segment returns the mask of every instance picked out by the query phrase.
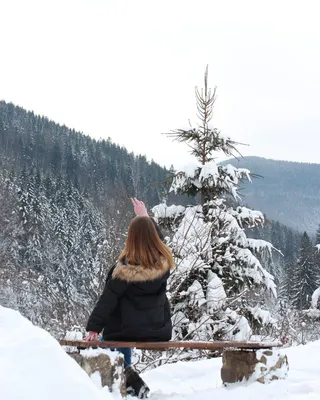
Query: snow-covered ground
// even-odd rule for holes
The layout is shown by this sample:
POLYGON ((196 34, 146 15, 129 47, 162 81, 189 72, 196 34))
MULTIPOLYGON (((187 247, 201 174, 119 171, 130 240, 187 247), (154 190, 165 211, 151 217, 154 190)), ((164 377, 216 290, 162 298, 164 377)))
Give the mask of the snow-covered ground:
POLYGON ((108 391, 98 389, 87 375, 64 351, 55 339, 47 332, 31 324, 31 322, 21 316, 18 312, 0 306, 0 400, 7 400, 114 400, 108 391))
MULTIPOLYGON (((65 353, 57 342, 46 332, 34 326, 17 312, 0 306, 0 400, 118 400, 119 397, 109 393, 106 389, 99 390, 81 368, 65 353)), ((152 390, 151 400, 169 399, 174 400, 206 400, 210 399, 229 400, 264 400, 281 399, 304 400, 320 399, 320 341, 307 345, 286 349, 290 367, 289 376, 286 380, 273 382, 266 385, 256 383, 246 386, 222 387, 220 376, 221 360, 217 359, 194 362, 179 362, 175 364, 164 366, 145 373, 144 378, 152 390)))
POLYGON ((274 399, 297 400, 305 400, 320 399, 320 364, 318 354, 320 354, 320 341, 303 346, 285 349, 289 363, 289 374, 286 380, 277 381, 264 385, 257 383, 251 384, 247 386, 239 385, 227 388, 223 387, 220 377, 221 359, 208 360, 190 363, 180 362, 170 365, 164 366, 148 372, 142 375, 152 390, 152 400, 168 399, 173 400, 206 400, 210 399, 225 400, 270 400, 274 399))

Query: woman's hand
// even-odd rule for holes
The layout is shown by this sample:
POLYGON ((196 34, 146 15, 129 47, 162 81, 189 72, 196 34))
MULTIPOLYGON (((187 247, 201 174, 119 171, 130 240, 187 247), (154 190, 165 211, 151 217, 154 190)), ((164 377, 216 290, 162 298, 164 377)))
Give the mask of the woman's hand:
POLYGON ((89 331, 88 336, 83 340, 88 341, 98 341, 98 338, 99 334, 97 332, 89 331))
POLYGON ((139 201, 139 200, 135 198, 131 198, 132 203, 134 207, 134 211, 137 216, 149 216, 145 205, 143 201, 139 201))

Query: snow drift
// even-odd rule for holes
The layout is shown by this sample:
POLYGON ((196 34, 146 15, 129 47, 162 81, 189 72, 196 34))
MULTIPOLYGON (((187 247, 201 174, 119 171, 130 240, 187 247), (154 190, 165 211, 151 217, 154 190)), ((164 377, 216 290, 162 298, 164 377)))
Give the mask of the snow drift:
POLYGON ((114 399, 107 390, 99 390, 93 383, 88 376, 64 351, 56 340, 48 333, 42 329, 35 326, 16 311, 0 306, 0 400, 69 400, 73 399, 82 400, 107 400, 114 399))

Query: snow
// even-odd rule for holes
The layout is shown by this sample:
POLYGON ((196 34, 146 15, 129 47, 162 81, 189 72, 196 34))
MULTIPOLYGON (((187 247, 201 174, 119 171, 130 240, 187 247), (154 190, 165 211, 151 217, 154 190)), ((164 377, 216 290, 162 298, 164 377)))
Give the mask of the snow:
POLYGON ((288 377, 284 380, 273 381, 269 384, 252 383, 247 385, 240 384, 236 384, 226 388, 222 386, 220 377, 221 359, 219 358, 194 362, 179 362, 175 364, 165 365, 144 373, 143 378, 145 379, 152 391, 151 400, 161 400, 165 399, 176 400, 206 400, 210 399, 229 400, 252 400, 256 399, 263 400, 320 400, 320 364, 316 356, 320 351, 320 341, 306 345, 279 350, 281 354, 287 354, 289 363, 289 372, 288 377))
POLYGON ((257 379, 262 378, 264 379, 264 383, 271 383, 273 376, 277 376, 279 380, 287 378, 288 374, 288 366, 284 361, 281 367, 274 370, 274 366, 277 365, 283 356, 279 350, 273 349, 270 355, 268 351, 258 350, 256 353, 257 360, 260 362, 256 364, 255 371, 249 381, 255 382, 257 379))
POLYGON ((320 244, 318 244, 315 246, 318 252, 320 252, 320 244))
POLYGON ((186 177, 190 178, 194 178, 197 170, 200 166, 199 162, 197 160, 193 159, 190 162, 182 167, 179 172, 183 173, 186 177))
MULTIPOLYGON (((67 331, 64 339, 73 341, 72 340, 76 341, 84 339, 82 333, 77 329, 73 329, 75 330, 67 331)), ((72 346, 65 346, 63 347, 66 352, 70 352, 70 353, 78 351, 77 350, 77 348, 72 346)))
MULTIPOLYGON (((81 400, 119 400, 118 395, 110 394, 106 388, 99 390, 93 382, 99 383, 99 375, 90 379, 82 369, 65 353, 56 340, 43 330, 34 326, 17 312, 0 306, 0 400, 68 400, 72 399, 81 400)), ((283 354, 287 354, 289 362, 289 374, 287 379, 275 381, 264 385, 259 383, 241 384, 235 384, 229 387, 223 387, 220 376, 221 358, 216 358, 194 362, 179 362, 162 366, 141 375, 151 389, 151 400, 204 400, 216 398, 220 400, 246 400, 250 399, 269 400, 309 400, 320 399, 320 364, 316 356, 320 351, 320 340, 306 345, 278 350, 283 354)))
POLYGON ((114 399, 106 389, 100 390, 94 385, 86 373, 78 366, 76 362, 67 355, 59 344, 49 333, 34 325, 16 311, 0 306, 0 400, 68 400, 72 399, 81 400, 109 400, 114 399))
POLYGON ((179 206, 174 205, 168 206, 164 203, 162 203, 152 208, 152 212, 154 213, 154 217, 158 220, 160 218, 173 218, 177 216, 182 214, 185 210, 185 207, 179 205, 179 206))
POLYGON ((221 308, 225 301, 227 297, 224 289, 222 281, 216 274, 211 271, 208 271, 208 278, 207 295, 206 293, 207 299, 207 303, 208 311, 221 309, 221 308))
POLYGON ((246 264, 250 266, 250 267, 244 269, 246 276, 251 277, 258 285, 263 281, 268 289, 272 292, 273 295, 276 299, 277 295, 276 286, 274 282, 274 277, 263 268, 260 263, 258 259, 253 255, 249 249, 240 249, 238 253, 238 257, 243 260, 246 264))
POLYGON ((236 321, 236 323, 231 325, 231 329, 227 332, 226 336, 226 340, 235 341, 248 341, 252 335, 252 331, 249 324, 248 320, 243 316, 239 316, 236 311, 232 310, 229 307, 226 311, 225 315, 232 320, 236 321))
POLYGON ((304 310, 304 314, 310 317, 311 318, 315 319, 319 319, 320 317, 320 310, 318 309, 311 308, 309 309, 305 311, 304 310))
POLYGON ((189 321, 189 320, 185 315, 183 312, 179 311, 173 315, 172 318, 172 322, 173 326, 177 326, 178 324, 182 324, 190 322, 189 321))
POLYGON ((201 249, 203 253, 207 252, 209 255, 211 250, 210 242, 207 237, 210 237, 210 226, 204 222, 204 220, 198 215, 201 214, 201 206, 195 206, 186 208, 183 220, 181 222, 174 236, 172 241, 176 246, 175 250, 175 254, 179 254, 181 257, 185 257, 190 256, 194 259, 199 259, 198 254, 199 250, 196 249, 201 249))
POLYGON ((209 161, 203 164, 193 159, 190 163, 184 166, 175 175, 170 190, 176 193, 186 190, 190 185, 194 185, 197 189, 201 189, 203 187, 219 187, 231 192, 236 199, 240 199, 237 190, 239 185, 244 178, 244 177, 251 183, 250 170, 242 168, 237 168, 229 164, 225 166, 218 166, 214 160, 209 161))
POLYGON ((202 166, 201 171, 199 177, 199 181, 201 182, 205 180, 209 180, 208 181, 209 186, 213 186, 217 184, 217 179, 219 178, 219 174, 218 167, 215 161, 210 161, 202 166))
POLYGON ((257 304, 255 307, 248 307, 248 309, 252 314, 255 319, 262 322, 262 324, 276 324, 277 320, 272 317, 269 311, 261 309, 257 304))
POLYGON ((237 168, 230 164, 226 164, 228 165, 222 167, 222 168, 232 181, 234 184, 238 185, 243 177, 244 176, 246 176, 247 180, 251 183, 250 171, 248 169, 242 168, 237 168))
POLYGON ((189 287, 186 293, 190 295, 190 304, 199 306, 200 308, 205 302, 206 304, 206 300, 202 289, 201 283, 200 285, 199 281, 195 280, 189 287))
POLYGON ((250 209, 246 207, 242 206, 238 206, 236 209, 231 211, 232 215, 236 218, 240 226, 242 227, 244 221, 249 227, 253 227, 258 224, 263 224, 264 220, 264 218, 263 214, 259 211, 250 209))
POLYGON ((99 355, 103 354, 107 355, 110 359, 111 363, 113 363, 118 360, 119 354, 117 351, 113 351, 109 349, 104 349, 100 348, 96 349, 88 348, 90 349, 84 349, 80 351, 80 353, 83 357, 88 358, 99 356, 99 355))
POLYGON ((320 297, 320 288, 317 288, 312 295, 311 308, 316 309, 317 309, 319 297, 320 297))
POLYGON ((275 250, 274 246, 269 242, 261 239, 257 239, 247 238, 247 244, 250 249, 255 251, 256 252, 262 252, 263 250, 267 250, 269 254, 272 254, 272 250, 275 250))
POLYGON ((71 331, 67 331, 65 337, 66 340, 73 340, 75 341, 84 339, 82 333, 78 330, 73 330, 71 331))

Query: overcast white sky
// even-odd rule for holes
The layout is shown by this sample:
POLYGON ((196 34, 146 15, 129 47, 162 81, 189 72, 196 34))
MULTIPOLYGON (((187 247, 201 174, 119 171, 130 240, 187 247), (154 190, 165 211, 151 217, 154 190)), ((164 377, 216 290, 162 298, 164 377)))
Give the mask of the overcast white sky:
POLYGON ((194 85, 201 86, 205 67, 209 63, 209 81, 211 86, 219 86, 214 123, 224 134, 249 145, 241 149, 244 155, 256 155, 270 158, 320 163, 320 1, 316 0, 160 0, 0 0, 0 98, 14 103, 97 138, 111 137, 113 141, 164 165, 181 165, 189 159, 187 149, 161 134, 171 129, 187 126, 188 119, 195 120, 194 85))

